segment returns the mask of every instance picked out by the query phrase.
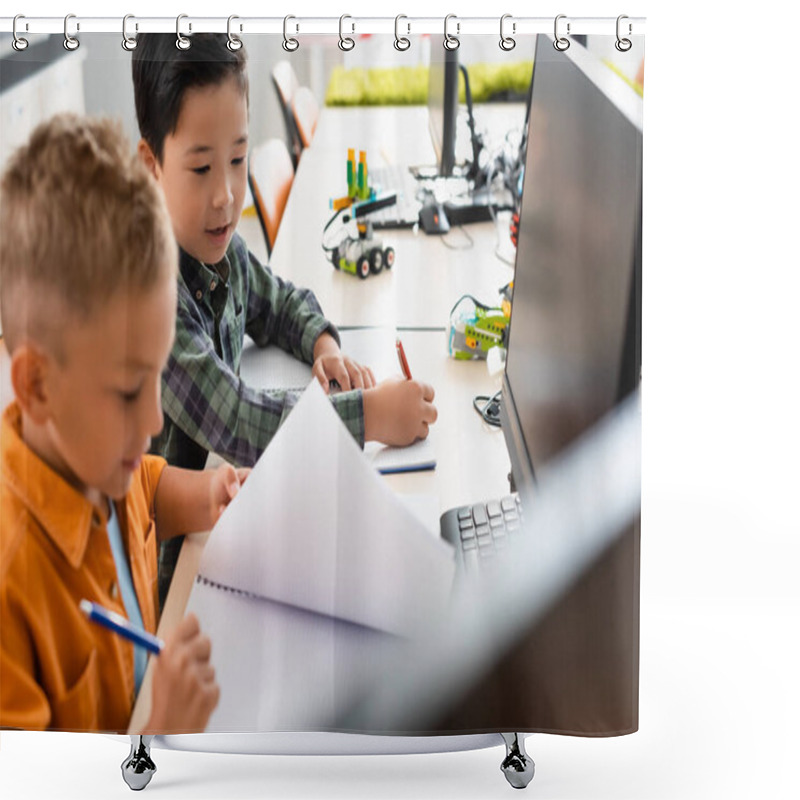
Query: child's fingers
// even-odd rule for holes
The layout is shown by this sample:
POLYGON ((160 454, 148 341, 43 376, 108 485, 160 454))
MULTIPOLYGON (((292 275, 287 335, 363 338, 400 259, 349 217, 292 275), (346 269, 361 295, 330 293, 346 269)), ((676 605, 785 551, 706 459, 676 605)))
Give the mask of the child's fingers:
POLYGON ((239 480, 240 486, 244 484, 251 471, 251 468, 244 467, 246 468, 237 468, 236 473, 239 480))
POLYGON ((312 368, 312 374, 318 381, 327 395, 330 391, 330 385, 329 387, 330 380, 320 360, 317 360, 312 368))
POLYGON ((353 384, 353 388, 360 388, 365 389, 374 388, 376 385, 374 374, 370 368, 350 359, 346 359, 346 361, 353 384))
POLYGON ((422 382, 421 381, 421 385, 423 393, 423 399, 428 402, 432 402, 435 396, 435 392, 433 387, 429 384, 422 382))
POLYGON ((173 635, 175 642, 184 642, 198 635, 200 628, 198 618, 192 613, 188 613, 175 629, 173 635))
POLYGON ((232 500, 236 495, 240 488, 240 482, 236 470, 231 467, 230 468, 229 474, 226 479, 226 485, 228 497, 232 500))
POLYGON ((338 382, 343 392, 344 391, 349 391, 352 387, 350 376, 346 365, 343 359, 337 359, 334 364, 330 377, 338 382))
POLYGON ((350 380, 352 389, 361 389, 365 388, 363 369, 360 365, 350 359, 346 359, 345 363, 350 380))
POLYGON ((195 672, 197 679, 201 684, 209 684, 214 682, 215 678, 215 668, 208 662, 200 664, 196 667, 195 672))
POLYGON ((436 407, 431 403, 427 403, 424 407, 423 416, 423 420, 428 424, 433 424, 438 418, 438 411, 436 407))
POLYGON ((220 688, 218 684, 215 683, 209 684, 204 687, 205 701, 205 707, 209 714, 218 704, 220 696, 220 688))
POLYGON ((199 630, 197 635, 191 639, 183 642, 189 658, 194 662, 205 664, 210 661, 211 651, 211 642, 210 638, 199 633, 199 630))

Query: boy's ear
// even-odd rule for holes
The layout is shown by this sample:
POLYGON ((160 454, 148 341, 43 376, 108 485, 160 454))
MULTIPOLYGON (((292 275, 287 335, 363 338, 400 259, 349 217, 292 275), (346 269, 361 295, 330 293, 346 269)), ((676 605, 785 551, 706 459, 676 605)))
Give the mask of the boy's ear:
POLYGON ((37 424, 43 424, 49 416, 49 393, 47 383, 48 372, 52 366, 52 358, 32 342, 26 342, 16 348, 11 359, 11 380, 15 395, 22 410, 37 424))
POLYGON ((154 177, 158 180, 158 174, 157 170, 158 164, 157 160, 149 144, 143 139, 143 138, 139 140, 137 147, 137 152, 139 157, 154 177))

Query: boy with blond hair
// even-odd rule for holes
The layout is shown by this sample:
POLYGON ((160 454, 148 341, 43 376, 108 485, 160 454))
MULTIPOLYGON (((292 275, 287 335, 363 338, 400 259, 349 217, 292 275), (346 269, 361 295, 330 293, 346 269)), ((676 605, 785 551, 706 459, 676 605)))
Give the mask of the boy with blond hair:
MULTIPOLYGON (((15 400, 4 410, 0 431, 0 728, 125 732, 147 660, 142 649, 85 619, 79 601, 92 600, 154 633, 158 618, 156 542, 180 534, 210 529, 247 474, 226 466, 217 471, 195 472, 168 467, 160 457, 146 455, 151 439, 161 431, 160 379, 174 336, 177 252, 161 193, 114 123, 61 114, 40 125, 8 162, 0 191, 0 308, 15 400)), ((202 731, 220 696, 210 661, 210 644, 192 615, 178 625, 154 663, 152 709, 146 732, 202 731)))

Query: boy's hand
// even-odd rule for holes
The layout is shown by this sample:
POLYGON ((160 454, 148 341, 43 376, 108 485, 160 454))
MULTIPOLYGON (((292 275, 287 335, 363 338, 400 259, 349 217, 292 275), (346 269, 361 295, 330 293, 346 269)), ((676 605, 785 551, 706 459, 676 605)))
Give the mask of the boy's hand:
POLYGON ((210 483, 210 514, 213 525, 238 492, 250 472, 250 468, 235 468, 229 464, 223 464, 213 472, 210 483))
POLYGON ((145 732, 160 733, 192 733, 204 731, 210 716, 219 701, 220 690, 215 680, 214 668, 210 664, 211 643, 208 637, 201 634, 198 620, 193 613, 185 617, 168 638, 162 651, 155 659, 153 667, 152 700, 152 712, 145 732))
POLYGON ((364 392, 364 409, 365 441, 376 440, 388 445, 399 446, 406 446, 418 439, 427 438, 429 426, 436 421, 438 413, 433 403, 434 389, 428 384, 413 380, 390 379, 383 382, 373 389, 364 392))
POLYGON ((312 369, 313 376, 317 378, 327 395, 330 390, 330 381, 336 381, 344 392, 353 389, 369 389, 375 387, 376 382, 371 369, 359 364, 349 357, 343 355, 335 339, 329 333, 325 332, 318 337, 314 347, 314 363, 312 369))

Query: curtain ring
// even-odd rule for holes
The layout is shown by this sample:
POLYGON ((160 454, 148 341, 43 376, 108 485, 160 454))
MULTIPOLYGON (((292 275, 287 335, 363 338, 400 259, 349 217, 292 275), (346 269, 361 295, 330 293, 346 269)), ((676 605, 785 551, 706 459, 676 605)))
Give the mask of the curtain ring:
MULTIPOLYGON (((64 19, 64 37, 63 46, 66 50, 71 51, 77 50, 80 44, 79 40, 69 34, 68 29, 69 20, 75 18, 76 14, 67 14, 64 19)), ((78 24, 77 30, 79 30, 79 26, 78 24)))
MULTIPOLYGON (((176 46, 179 50, 186 51, 191 47, 191 41, 181 33, 180 28, 181 19, 189 18, 187 14, 179 14, 176 19, 176 46)), ((190 25, 190 32, 191 30, 191 23, 190 25)))
MULTIPOLYGON (((448 23, 450 19, 457 19, 456 14, 449 14, 445 16, 444 25, 444 37, 443 44, 444 48, 450 51, 453 51, 458 49, 460 45, 460 41, 457 37, 449 35, 448 28, 448 23)), ((460 32, 460 23, 456 22, 456 33, 460 32)))
MULTIPOLYGON (((632 43, 630 39, 621 37, 620 33, 621 29, 621 21, 624 19, 628 19, 628 15, 621 15, 617 17, 616 26, 616 37, 615 48, 621 52, 626 52, 631 49, 632 43)), ((628 34, 630 35, 632 31, 631 24, 628 22, 628 34)))
POLYGON ((29 44, 28 40, 19 36, 17 32, 17 24, 19 19, 25 19, 24 15, 19 14, 13 17, 12 34, 13 32, 12 46, 14 50, 19 52, 25 50, 29 44))
MULTIPOLYGON (((123 49, 129 52, 135 49, 138 43, 136 38, 128 36, 127 31, 127 23, 129 19, 135 19, 134 15, 130 14, 126 14, 123 18, 122 29, 122 40, 121 45, 123 49)), ((135 28, 138 30, 138 23, 135 28)))
MULTIPOLYGON (((566 38, 559 35, 558 27, 560 19, 566 19, 566 15, 560 14, 555 17, 554 26, 554 48, 559 51, 562 52, 566 51, 570 45, 570 41, 566 38)), ((570 32, 570 23, 567 21, 566 28, 568 36, 570 32)))
POLYGON ((291 15, 284 16, 283 29, 283 39, 282 46, 285 51, 292 52, 296 51, 299 47, 299 41, 295 38, 288 36, 287 29, 289 20, 293 20, 297 18, 291 15))
POLYGON ((228 40, 226 45, 230 52, 237 52, 243 45, 242 40, 231 32, 231 25, 232 21, 240 18, 236 15, 232 15, 228 17, 227 28, 227 32, 228 40))
MULTIPOLYGON (((339 18, 339 40, 338 45, 341 50, 346 52, 351 50, 355 47, 355 42, 352 38, 343 36, 343 24, 345 19, 352 19, 351 15, 345 14, 339 18)), ((353 22, 352 27, 354 33, 355 30, 355 26, 353 22)))
MULTIPOLYGON (((503 14, 500 20, 500 40, 499 45, 502 50, 507 51, 513 50, 516 45, 516 41, 513 37, 504 35, 504 24, 506 19, 512 18, 512 14, 503 14)), ((512 21, 512 33, 516 33, 516 23, 512 21)))
MULTIPOLYGON (((399 51, 404 51, 409 49, 411 45, 410 39, 406 37, 399 37, 399 21, 402 19, 407 19, 406 15, 402 14, 395 17, 395 36, 394 47, 399 51)), ((410 25, 408 22, 407 25, 408 33, 410 33, 410 25)))

